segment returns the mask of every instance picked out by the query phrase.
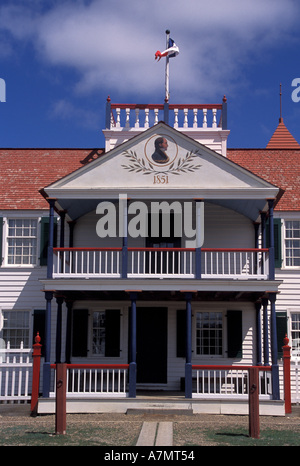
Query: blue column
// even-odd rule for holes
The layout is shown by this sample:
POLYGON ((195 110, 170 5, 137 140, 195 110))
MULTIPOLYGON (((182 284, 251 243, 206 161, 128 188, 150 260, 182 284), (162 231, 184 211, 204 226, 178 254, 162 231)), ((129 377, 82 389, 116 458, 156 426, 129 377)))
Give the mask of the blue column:
POLYGON ((47 198, 49 205, 49 235, 48 246, 47 267, 47 278, 52 278, 53 268, 53 255, 54 233, 54 209, 55 199, 51 198, 49 198, 48 200, 47 198))
POLYGON ((45 291, 46 304, 46 308, 45 331, 45 357, 43 369, 43 397, 48 398, 50 391, 50 365, 51 343, 51 302, 53 298, 53 291, 45 291))
POLYGON ((186 353, 185 376, 185 398, 192 398, 192 361, 191 363, 192 357, 192 310, 191 305, 192 293, 186 293, 186 353))
POLYGON ((122 209, 122 212, 119 212, 119 221, 123 223, 119 227, 123 238, 122 253, 122 278, 127 278, 128 264, 128 201, 127 196, 123 197, 120 194, 119 201, 119 209, 122 209))
POLYGON ((268 304, 268 300, 267 298, 263 298, 262 302, 263 308, 263 344, 264 350, 264 364, 265 366, 269 366, 269 342, 268 323, 268 314, 267 316, 268 310, 267 311, 268 304))
POLYGON ((136 305, 137 293, 130 293, 131 305, 131 319, 130 323, 131 327, 130 338, 131 338, 130 343, 130 353, 129 374, 129 397, 136 398, 136 305))
POLYGON ((273 399, 278 400, 280 399, 279 382, 279 372, 278 359, 277 336, 276 313, 275 303, 276 299, 276 293, 269 293, 269 298, 271 305, 270 325, 271 329, 271 346, 272 368, 272 385, 273 399))
POLYGON ((256 314, 256 338, 257 356, 257 360, 256 365, 262 365, 262 341, 261 322, 261 302, 257 302, 256 304, 255 302, 256 314))
POLYGON ((261 212, 261 228, 262 244, 262 248, 266 248, 266 239, 265 230, 266 214, 265 212, 261 212))
POLYGON ((268 200, 269 208, 269 279, 274 281, 275 277, 275 260, 274 239, 274 229, 273 210, 274 200, 272 199, 268 200))

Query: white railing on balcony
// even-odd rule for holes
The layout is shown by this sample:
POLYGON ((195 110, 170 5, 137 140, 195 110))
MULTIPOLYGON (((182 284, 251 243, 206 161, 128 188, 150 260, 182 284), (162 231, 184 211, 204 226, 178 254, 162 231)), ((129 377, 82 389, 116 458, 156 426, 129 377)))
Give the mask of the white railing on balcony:
POLYGON ((149 278, 162 278, 166 277, 171 278, 195 278, 195 249, 165 248, 129 248, 129 257, 128 278, 144 277, 149 278))
MULTIPOLYGON (((67 364, 67 389, 66 394, 68 398, 96 398, 107 397, 111 398, 116 397, 127 397, 128 364, 102 364, 67 364)), ((56 370, 53 380, 53 387, 56 387, 56 370)), ((55 397, 55 388, 50 393, 50 397, 55 397)), ((55 365, 50 367, 55 367, 55 365)))
POLYGON ((54 248, 54 261, 53 278, 60 277, 68 278, 105 277, 121 277, 121 254, 122 248, 54 248))
MULTIPOLYGON (((195 249, 191 248, 128 248, 127 278, 134 278, 196 278, 196 256, 195 249)), ((122 248, 54 248, 54 259, 53 278, 120 278, 122 273, 122 248)), ((269 271, 269 262, 268 249, 212 249, 202 248, 201 253, 201 278, 248 279, 268 279, 269 271)))
MULTIPOLYGON (((146 129, 164 119, 164 104, 150 104, 146 105, 140 104, 111 104, 110 124, 110 128, 118 130, 122 128, 127 129, 133 128, 138 129, 146 129)), ((222 108, 222 104, 173 104, 169 106, 169 124, 175 128, 194 128, 215 128, 220 127, 222 108)))
MULTIPOLYGON (((248 398, 249 392, 249 368, 242 367, 224 366, 193 366, 193 398, 203 398, 207 397, 226 398, 248 398)), ((259 393, 260 397, 270 399, 272 396, 272 386, 271 367, 265 367, 259 371, 259 393)))
POLYGON ((202 262, 202 275, 206 278, 233 278, 246 279, 250 278, 263 279, 267 279, 269 274, 269 260, 268 249, 202 249, 201 264, 202 262))

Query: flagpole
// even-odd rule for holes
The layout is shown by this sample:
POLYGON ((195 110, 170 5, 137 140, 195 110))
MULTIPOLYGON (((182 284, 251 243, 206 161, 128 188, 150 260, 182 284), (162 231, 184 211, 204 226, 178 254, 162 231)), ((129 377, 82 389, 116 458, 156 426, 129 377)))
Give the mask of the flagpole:
MULTIPOLYGON (((165 78, 165 102, 168 102, 169 100, 170 95, 169 90, 169 57, 167 54, 166 59, 165 78)), ((166 49, 168 49, 169 45, 170 31, 168 30, 166 30, 166 49)))

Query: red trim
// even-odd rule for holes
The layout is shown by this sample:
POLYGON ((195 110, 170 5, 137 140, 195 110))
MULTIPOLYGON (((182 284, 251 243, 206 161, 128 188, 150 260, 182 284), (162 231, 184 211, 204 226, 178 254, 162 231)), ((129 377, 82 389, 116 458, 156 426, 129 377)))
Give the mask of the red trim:
MULTIPOLYGON (((127 369, 129 368, 129 364, 67 364, 67 368, 72 369, 127 369)), ((56 369, 56 364, 52 364, 50 365, 51 369, 56 369)))
POLYGON ((122 248, 115 247, 107 248, 97 248, 79 247, 74 247, 76 248, 69 247, 67 248, 59 247, 57 248, 53 248, 53 249, 54 252, 59 251, 122 251, 122 248))
POLYGON ((239 366, 223 365, 192 365, 192 369, 195 370, 199 369, 208 370, 249 370, 255 368, 259 369, 261 371, 271 371, 271 366, 247 366, 243 365, 239 366))
POLYGON ((201 251, 208 252, 267 252, 270 250, 266 248, 259 249, 253 248, 236 248, 238 249, 230 248, 202 248, 201 251))
MULTIPOLYGON (((267 252, 270 250, 267 248, 263 248, 259 249, 253 248, 236 248, 238 249, 232 248, 201 248, 201 251, 206 252, 267 252)), ((97 248, 81 247, 77 247, 73 248, 69 247, 66 248, 60 247, 56 248, 52 248, 54 252, 59 251, 122 251, 122 247, 106 247, 102 248, 96 247, 97 248)), ((149 247, 145 248, 135 247, 129 247, 127 251, 188 251, 195 251, 195 248, 153 248, 149 247)))
MULTIPOLYGON (((209 109, 207 110, 214 109, 222 109, 222 104, 170 104, 168 108, 172 110, 177 109, 209 109)), ((165 106, 162 104, 120 104, 112 103, 111 106, 112 109, 118 109, 116 108, 125 109, 127 108, 132 109, 137 109, 135 108, 144 109, 148 108, 151 109, 158 109, 162 110, 165 106)))
POLYGON ((134 247, 130 247, 129 249, 128 247, 128 251, 152 251, 150 252, 157 251, 184 251, 182 252, 189 251, 195 251, 195 248, 153 248, 149 247, 145 248, 134 247))

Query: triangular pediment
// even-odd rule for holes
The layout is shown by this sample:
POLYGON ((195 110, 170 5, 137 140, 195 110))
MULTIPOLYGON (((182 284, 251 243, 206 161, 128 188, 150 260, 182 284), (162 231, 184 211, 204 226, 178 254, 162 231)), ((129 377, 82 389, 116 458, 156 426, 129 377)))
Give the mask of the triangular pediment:
POLYGON ((44 189, 50 197, 63 197, 68 193, 81 193, 84 197, 115 192, 122 192, 131 193, 135 191, 147 193, 148 197, 157 190, 172 193, 181 193, 193 191, 196 197, 210 194, 214 196, 221 192, 223 197, 234 198, 234 191, 243 191, 245 195, 251 191, 264 191, 264 195, 275 196, 278 189, 219 154, 170 127, 162 121, 148 130, 136 136, 80 169, 44 189))

